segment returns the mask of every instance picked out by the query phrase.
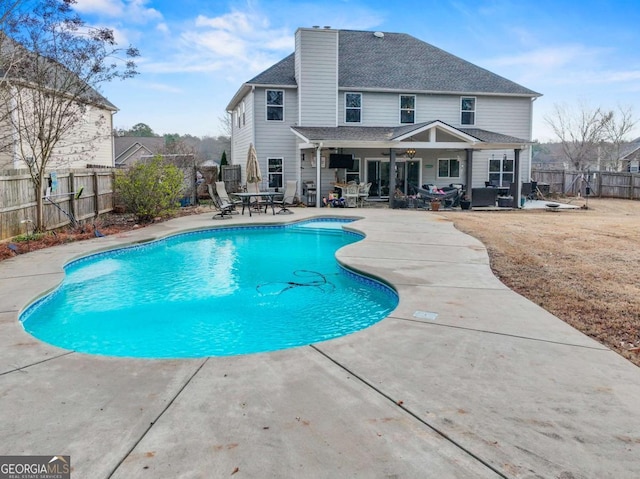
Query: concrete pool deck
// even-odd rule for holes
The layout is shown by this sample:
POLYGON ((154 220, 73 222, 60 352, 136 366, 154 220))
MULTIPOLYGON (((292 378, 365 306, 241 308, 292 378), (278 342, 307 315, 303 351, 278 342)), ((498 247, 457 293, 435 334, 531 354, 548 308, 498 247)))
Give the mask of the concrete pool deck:
POLYGON ((293 215, 236 216, 226 221, 212 221, 211 213, 172 220, 128 233, 37 251, 0 262, 0 455, 71 455, 72 478, 130 478, 291 477, 330 478, 354 477, 397 478, 634 478, 640 470, 640 369, 504 286, 491 272, 486 248, 478 241, 454 229, 452 223, 432 212, 377 209, 332 209, 296 208, 293 215), (186 230, 221 226, 294 221, 318 215, 358 216, 362 219, 347 226, 367 234, 365 239, 338 251, 339 260, 355 269, 383 278, 398 290, 400 305, 389 317, 365 330, 334 340, 272 353, 190 360, 140 360, 83 355, 44 344, 23 332, 17 316, 34 298, 56 286, 63 277, 62 264, 90 252, 143 241, 186 230))

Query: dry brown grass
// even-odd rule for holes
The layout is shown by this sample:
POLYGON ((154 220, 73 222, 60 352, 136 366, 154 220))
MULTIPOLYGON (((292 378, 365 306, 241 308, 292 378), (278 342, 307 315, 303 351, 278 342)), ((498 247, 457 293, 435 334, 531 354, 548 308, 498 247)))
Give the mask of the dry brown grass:
MULTIPOLYGON (((576 328, 616 351, 640 367, 640 354, 634 348, 640 348, 640 201, 590 198, 587 209, 552 211, 540 210, 496 211, 461 211, 439 212, 452 221, 458 229, 481 240, 488 249, 493 270, 503 283, 576 328)), ((571 202, 579 206, 584 205, 584 200, 576 199, 571 202)))

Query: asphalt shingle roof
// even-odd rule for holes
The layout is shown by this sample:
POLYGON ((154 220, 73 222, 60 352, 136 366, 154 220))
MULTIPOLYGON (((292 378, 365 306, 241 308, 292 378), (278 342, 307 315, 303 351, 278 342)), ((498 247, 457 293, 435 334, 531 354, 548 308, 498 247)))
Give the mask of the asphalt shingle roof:
MULTIPOLYGON (((385 33, 382 38, 369 31, 339 30, 339 87, 358 89, 386 89, 408 91, 427 91, 432 92, 505 94, 529 96, 539 96, 540 94, 407 34, 399 33, 385 33)), ((248 84, 279 85, 296 85, 295 76, 294 55, 292 54, 250 80, 248 84)))
MULTIPOLYGON (((416 130, 433 122, 426 123, 408 126, 392 127, 369 127, 349 126, 327 127, 292 127, 293 130, 299 133, 311 142, 318 141, 391 141, 406 134, 413 130, 416 130)), ((528 143, 530 141, 477 128, 454 128, 457 130, 473 137, 485 143, 518 144, 528 143)))

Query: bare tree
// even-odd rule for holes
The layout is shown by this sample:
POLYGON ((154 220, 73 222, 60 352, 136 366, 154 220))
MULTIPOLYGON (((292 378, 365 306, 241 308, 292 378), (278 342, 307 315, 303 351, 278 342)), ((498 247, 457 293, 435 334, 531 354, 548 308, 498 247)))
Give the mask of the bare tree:
POLYGON ((613 112, 605 112, 600 108, 591 108, 583 104, 573 109, 565 105, 556 104, 552 115, 545 117, 546 123, 551 127, 561 144, 563 152, 574 168, 580 171, 587 169, 591 159, 596 158, 598 151, 598 146, 606 139, 607 127, 613 116, 613 112))
POLYGON ((631 107, 626 107, 618 106, 617 111, 611 112, 611 120, 606 123, 605 128, 605 141, 601 148, 599 158, 601 161, 601 166, 610 171, 620 171, 622 166, 621 158, 624 146, 629 140, 628 136, 635 126, 638 120, 634 118, 633 112, 631 107))
POLYGON ((232 133, 232 117, 230 113, 226 111, 224 115, 219 117, 218 119, 221 127, 222 132, 224 136, 231 137, 232 133))
POLYGON ((9 121, 9 129, 14 138, 14 161, 28 167, 37 200, 36 228, 45 229, 43 210, 44 175, 50 163, 62 155, 86 155, 98 139, 110 140, 111 132, 105 115, 96 113, 115 109, 97 90, 100 85, 118 78, 125 79, 136 74, 134 59, 139 54, 134 47, 118 48, 115 41, 113 31, 107 28, 91 28, 71 9, 76 0, 39 0, 21 3, 21 11, 5 24, 0 62, 7 70, 0 86, 0 106, 9 121))

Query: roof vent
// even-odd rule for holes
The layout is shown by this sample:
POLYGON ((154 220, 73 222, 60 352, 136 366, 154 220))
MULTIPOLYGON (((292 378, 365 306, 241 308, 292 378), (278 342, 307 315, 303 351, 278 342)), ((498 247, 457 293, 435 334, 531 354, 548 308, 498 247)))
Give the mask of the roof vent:
POLYGON ((315 25, 311 28, 318 29, 321 27, 319 25, 315 25))
POLYGON ((384 33, 379 31, 375 31, 377 32, 374 32, 374 36, 378 38, 384 38, 384 33))
POLYGON ((331 26, 324 26, 324 29, 331 29, 331 26))

